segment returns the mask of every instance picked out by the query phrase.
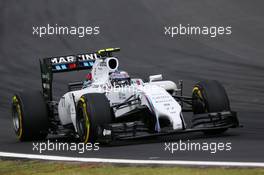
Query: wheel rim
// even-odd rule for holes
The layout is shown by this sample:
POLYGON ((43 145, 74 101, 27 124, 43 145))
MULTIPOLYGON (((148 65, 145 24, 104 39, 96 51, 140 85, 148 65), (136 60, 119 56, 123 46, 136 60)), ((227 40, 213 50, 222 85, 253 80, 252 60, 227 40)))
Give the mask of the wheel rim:
POLYGON ((84 143, 87 143, 89 139, 90 129, 90 124, 88 116, 86 109, 87 107, 84 99, 82 98, 79 100, 81 101, 81 105, 79 109, 78 116, 78 123, 77 121, 78 129, 78 133, 81 139, 84 143))
POLYGON ((13 123, 15 131, 18 132, 20 127, 19 116, 16 110, 13 114, 13 123))
POLYGON ((83 137, 86 132, 85 131, 85 127, 83 122, 84 120, 82 117, 80 120, 79 118, 78 125, 79 131, 79 135, 83 137))
POLYGON ((12 114, 13 126, 16 133, 19 138, 21 138, 22 134, 22 114, 21 107, 18 100, 16 96, 14 96, 13 99, 13 107, 12 112, 13 110, 12 114))
POLYGON ((206 105, 205 99, 204 99, 201 91, 199 87, 197 86, 196 85, 193 89, 193 98, 195 98, 197 103, 198 101, 200 106, 201 104, 200 108, 201 106, 202 111, 198 110, 199 111, 193 111, 196 113, 203 113, 208 111, 206 105))

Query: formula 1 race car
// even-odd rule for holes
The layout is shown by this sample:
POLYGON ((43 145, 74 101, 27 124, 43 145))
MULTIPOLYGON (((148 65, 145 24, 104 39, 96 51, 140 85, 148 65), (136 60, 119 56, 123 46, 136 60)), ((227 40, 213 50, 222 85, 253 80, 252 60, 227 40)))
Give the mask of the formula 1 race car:
POLYGON ((42 87, 42 91, 25 91, 15 94, 12 99, 12 114, 14 129, 20 141, 42 139, 46 138, 48 134, 61 135, 68 137, 73 136, 81 142, 104 142, 108 143, 115 140, 122 140, 191 132, 203 132, 207 134, 218 134, 224 132, 229 128, 234 128, 239 126, 236 112, 231 111, 228 97, 224 88, 219 82, 210 80, 197 83, 194 87, 192 92, 192 96, 183 96, 183 84, 181 80, 178 84, 171 81, 162 81, 162 75, 154 75, 149 77, 149 81, 145 82, 141 79, 137 78, 131 78, 127 72, 119 70, 119 63, 117 57, 113 57, 113 53, 119 51, 119 48, 107 48, 93 53, 45 58, 40 60, 42 87), (58 73, 81 70, 90 70, 85 81, 74 82, 68 84, 68 91, 57 101, 53 99, 52 88, 53 74, 58 73), (191 123, 187 125, 185 119, 184 112, 193 112, 191 123))

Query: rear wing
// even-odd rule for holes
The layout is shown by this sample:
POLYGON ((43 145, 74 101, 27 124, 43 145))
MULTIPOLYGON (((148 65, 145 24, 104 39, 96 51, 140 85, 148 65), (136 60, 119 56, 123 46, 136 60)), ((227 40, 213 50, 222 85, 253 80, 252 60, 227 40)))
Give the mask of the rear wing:
POLYGON ((96 59, 100 58, 102 59, 107 57, 111 57, 113 52, 121 51, 120 50, 120 48, 109 48, 105 49, 102 49, 96 52, 90 53, 81 54, 64 56, 60 56, 48 58, 40 59, 40 67, 41 73, 42 87, 44 98, 49 101, 52 101, 52 85, 53 75, 54 73, 58 73, 76 71, 85 70, 89 70, 93 67, 93 63, 94 63, 96 59))

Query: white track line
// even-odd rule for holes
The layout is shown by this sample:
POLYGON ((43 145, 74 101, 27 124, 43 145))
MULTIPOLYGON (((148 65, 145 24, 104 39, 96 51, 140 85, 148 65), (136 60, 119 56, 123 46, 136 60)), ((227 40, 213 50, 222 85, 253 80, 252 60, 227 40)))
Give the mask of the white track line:
POLYGON ((213 166, 234 167, 264 167, 264 163, 260 162, 232 162, 212 161, 190 161, 170 160, 143 160, 123 159, 117 159, 97 158, 92 158, 72 157, 58 156, 44 155, 28 154, 16 153, 4 152, 0 152, 0 157, 18 158, 35 159, 45 160, 62 161, 84 162, 103 163, 108 163, 129 164, 150 164, 171 165, 179 165, 200 166, 213 166))

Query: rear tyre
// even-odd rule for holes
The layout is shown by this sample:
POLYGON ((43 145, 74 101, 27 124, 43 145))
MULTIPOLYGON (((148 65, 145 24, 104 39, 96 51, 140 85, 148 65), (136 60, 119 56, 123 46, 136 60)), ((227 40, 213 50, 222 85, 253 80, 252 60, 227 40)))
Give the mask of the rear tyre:
MULTIPOLYGON (((194 86, 192 96, 193 99, 192 104, 193 102, 192 109, 194 114, 210 113, 215 112, 230 111, 230 103, 226 92, 224 88, 218 81, 214 80, 210 80, 206 81, 202 81, 198 83, 194 86)), ((226 128, 222 129, 219 129, 204 131, 205 134, 217 134, 225 132, 228 129, 226 128)))
POLYGON ((41 140, 46 138, 48 133, 48 110, 43 96, 41 92, 39 91, 33 91, 29 92, 22 92, 14 95, 12 99, 12 115, 13 125, 16 135, 20 141, 26 141, 41 140))
POLYGON ((109 102, 105 95, 100 93, 89 93, 91 94, 86 94, 81 97, 78 103, 77 108, 77 114, 76 121, 77 131, 80 138, 80 142, 86 143, 90 142, 93 143, 97 140, 98 136, 98 126, 99 126, 111 123, 112 119, 112 113, 109 102))

